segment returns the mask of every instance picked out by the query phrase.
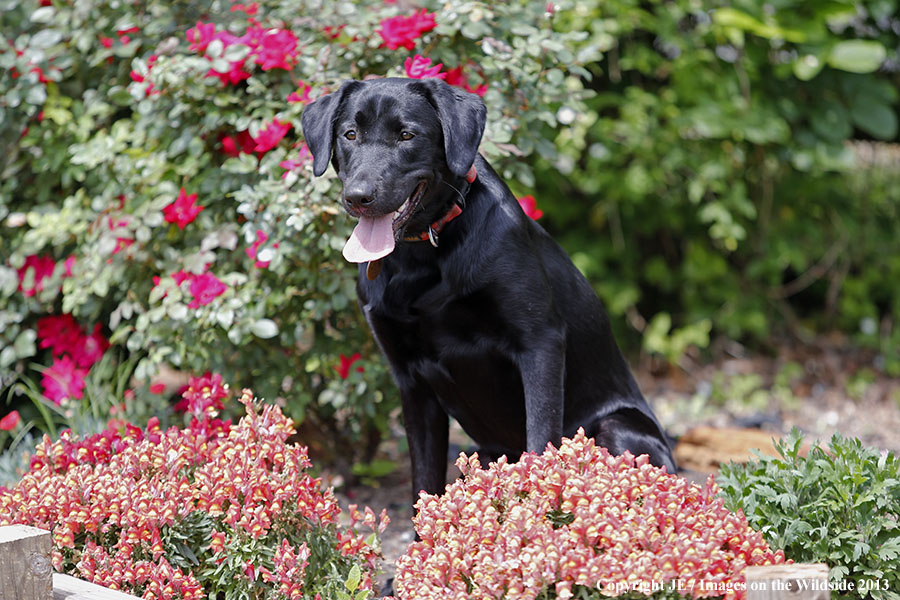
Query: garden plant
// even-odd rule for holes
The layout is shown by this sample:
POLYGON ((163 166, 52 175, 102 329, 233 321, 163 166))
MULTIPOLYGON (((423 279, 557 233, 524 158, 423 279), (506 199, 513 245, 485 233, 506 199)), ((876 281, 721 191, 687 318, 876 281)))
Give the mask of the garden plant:
POLYGON ((807 453, 802 453, 803 437, 795 430, 785 439, 776 443, 778 457, 760 456, 750 463, 724 465, 718 479, 727 508, 743 510, 750 525, 763 533, 770 546, 783 550, 786 556, 797 562, 820 562, 829 565, 833 597, 880 600, 899 600, 900 594, 900 461, 894 453, 865 447, 859 441, 836 435, 826 444, 815 443, 807 453))
POLYGON ((305 448, 285 442, 294 432, 291 422, 275 405, 260 403, 245 389, 238 401, 246 412, 237 424, 217 418, 231 392, 218 375, 193 379, 182 397, 191 420, 187 427, 162 429, 154 417, 144 429, 125 422, 112 422, 104 432, 81 438, 66 432, 56 442, 45 436, 32 458, 29 472, 11 489, 0 488, 0 526, 21 523, 50 530, 53 537, 53 569, 150 600, 257 599, 372 598, 376 559, 380 556, 377 533, 388 525, 384 512, 379 520, 368 507, 363 513, 351 505, 349 528, 337 524, 341 511, 332 492, 310 474, 311 466, 305 448))

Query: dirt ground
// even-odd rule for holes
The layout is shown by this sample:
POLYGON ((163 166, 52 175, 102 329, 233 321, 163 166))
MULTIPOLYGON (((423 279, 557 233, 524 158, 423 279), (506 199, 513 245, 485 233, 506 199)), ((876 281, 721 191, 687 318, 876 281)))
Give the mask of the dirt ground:
MULTIPOLYGON (((900 381, 883 375, 878 356, 844 348, 843 344, 823 342, 815 348, 784 348, 775 357, 743 356, 739 350, 713 363, 657 372, 649 361, 633 367, 639 384, 668 433, 677 439, 676 456, 683 476, 698 482, 715 472, 717 463, 749 456, 749 448, 768 445, 772 437, 779 437, 797 426, 808 440, 827 440, 835 433, 858 438, 871 446, 900 452, 900 381)), ((382 538, 383 560, 380 584, 393 577, 393 564, 413 539, 411 489, 408 461, 395 440, 383 444, 383 454, 397 463, 396 471, 385 477, 351 486, 337 486, 342 508, 353 503, 380 511, 385 507, 392 521, 382 538)), ((451 447, 448 458, 448 481, 459 474, 453 462, 460 452, 473 449, 459 426, 451 429, 451 447)))

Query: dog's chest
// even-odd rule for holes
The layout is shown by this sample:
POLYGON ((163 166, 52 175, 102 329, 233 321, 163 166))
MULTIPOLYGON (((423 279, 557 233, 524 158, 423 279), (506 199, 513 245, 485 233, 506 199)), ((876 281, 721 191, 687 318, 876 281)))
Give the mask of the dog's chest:
POLYGON ((382 286, 361 295, 361 305, 375 337, 395 371, 427 380, 430 384, 439 384, 449 378, 461 385, 465 379, 480 378, 483 368, 493 368, 495 377, 503 370, 512 368, 511 357, 515 351, 514 344, 516 336, 510 327, 497 300, 487 289, 471 290, 464 292, 439 282, 429 286, 382 286))

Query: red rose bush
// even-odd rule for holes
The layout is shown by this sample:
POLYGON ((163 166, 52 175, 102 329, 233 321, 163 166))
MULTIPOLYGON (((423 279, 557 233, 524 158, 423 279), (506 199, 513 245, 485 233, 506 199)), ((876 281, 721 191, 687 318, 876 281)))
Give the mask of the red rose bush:
POLYGON ((449 486, 441 497, 421 494, 415 524, 421 541, 413 543, 397 564, 396 589, 398 600, 497 599, 603 598, 627 595, 744 598, 744 567, 785 562, 783 552, 770 550, 760 533, 750 528, 743 514, 727 511, 712 478, 702 487, 649 464, 646 456, 612 456, 581 431, 572 439, 564 439, 559 449, 549 446, 542 455, 526 454, 514 465, 504 458, 482 470, 477 454, 456 461, 464 477, 449 486))
POLYGON ((311 466, 305 448, 285 443, 294 428, 277 406, 258 404, 247 389, 240 399, 246 414, 236 425, 216 418, 228 390, 217 376, 194 379, 184 395, 185 405, 194 416, 188 427, 163 430, 153 418, 145 429, 115 422, 104 432, 80 440, 66 433, 55 443, 45 436, 32 459, 31 469, 11 491, 0 488, 0 525, 22 523, 50 530, 53 535, 52 561, 56 570, 151 600, 205 599, 211 597, 290 600, 332 598, 349 593, 358 598, 369 598, 376 560, 379 555, 376 530, 383 530, 388 518, 350 506, 350 527, 338 526, 339 509, 333 493, 308 473, 311 466))
MULTIPOLYGON (((560 107, 586 115, 585 67, 598 60, 603 42, 547 12, 543 3, 399 2, 211 1, 201 10, 175 10, 169 0, 54 2, 22 0, 5 12, 0 75, 0 136, 10 148, 0 190, 0 227, 5 245, 0 262, 0 388, 5 399, 14 386, 25 386, 36 408, 15 397, 23 419, 49 433, 58 425, 81 429, 75 414, 84 407, 99 416, 107 397, 121 397, 118 381, 136 381, 126 416, 142 424, 155 413, 167 418, 150 388, 167 366, 189 374, 213 368, 240 386, 251 385, 264 398, 282 398, 288 415, 312 419, 330 432, 349 463, 372 460, 366 453, 389 428, 400 401, 355 299, 355 269, 340 253, 354 222, 339 207, 339 183, 333 173, 316 180, 299 123, 304 107, 349 79, 392 76, 435 77, 483 96, 491 111, 481 150, 506 177, 533 189, 533 176, 522 157, 538 151, 551 159, 556 145, 546 135, 560 107), (357 353, 361 357, 348 378, 333 366, 357 353), (78 329, 86 351, 59 336, 78 329), (41 328, 42 319, 66 317, 70 322, 55 321, 41 328)), ((554 6, 561 12, 576 5, 567 0, 554 6)))

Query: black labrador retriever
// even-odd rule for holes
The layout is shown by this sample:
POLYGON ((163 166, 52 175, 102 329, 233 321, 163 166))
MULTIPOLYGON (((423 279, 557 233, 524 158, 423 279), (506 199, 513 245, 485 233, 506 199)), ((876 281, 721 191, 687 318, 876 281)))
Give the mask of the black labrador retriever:
POLYGON ((337 92, 322 97, 306 107, 302 115, 303 133, 314 160, 314 174, 322 175, 331 161, 343 184, 342 201, 349 215, 360 219, 344 250, 344 257, 360 264, 358 299, 376 340, 387 358, 400 392, 412 466, 413 492, 442 493, 445 482, 448 448, 448 416, 455 418, 478 445, 481 459, 493 460, 504 454, 514 461, 525 451, 539 451, 582 428, 613 453, 648 454, 653 464, 676 470, 666 437, 639 389, 613 338, 605 309, 587 281, 542 227, 525 215, 507 186, 478 152, 487 112, 480 98, 436 79, 389 79, 345 82, 337 92))

